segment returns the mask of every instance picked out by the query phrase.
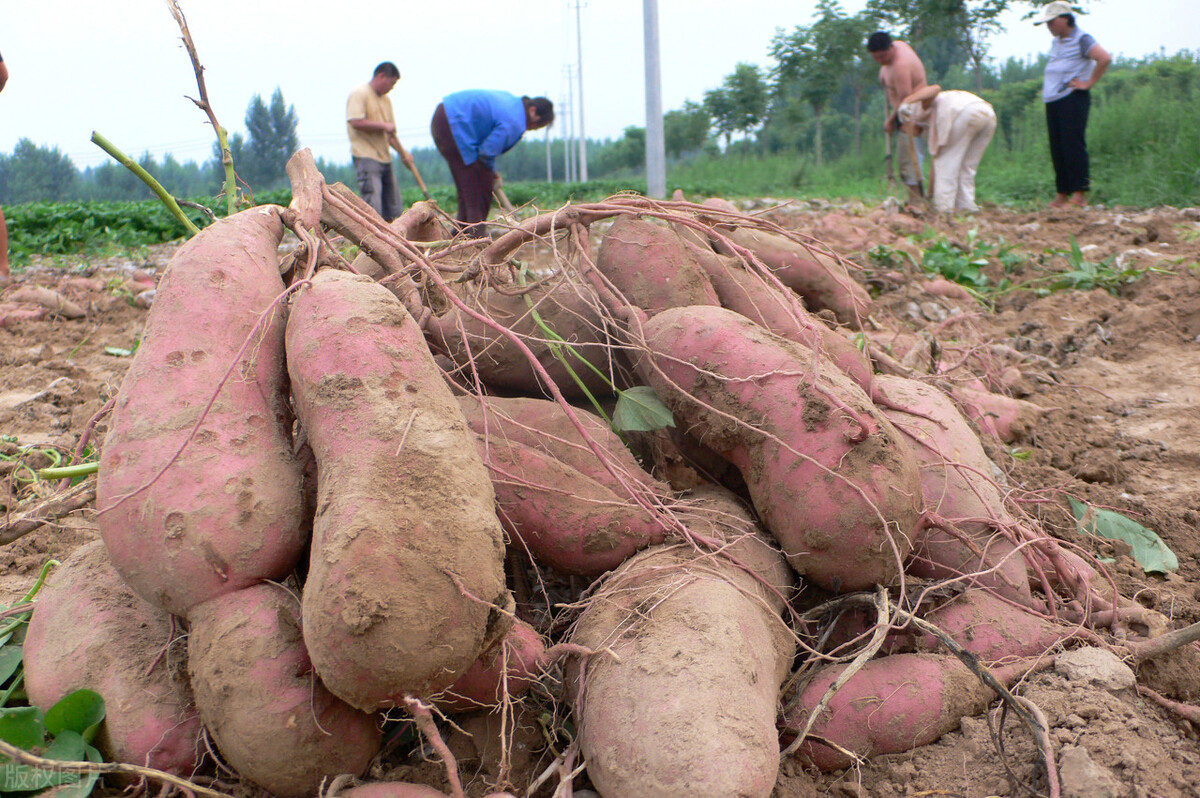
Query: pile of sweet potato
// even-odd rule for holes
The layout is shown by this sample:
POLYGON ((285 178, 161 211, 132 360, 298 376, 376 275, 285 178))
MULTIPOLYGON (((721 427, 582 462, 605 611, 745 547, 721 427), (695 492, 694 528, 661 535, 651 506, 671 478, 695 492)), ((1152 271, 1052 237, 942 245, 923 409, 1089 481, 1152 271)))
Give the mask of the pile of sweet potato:
MULTIPOLYGON (((231 773, 278 796, 304 796, 384 773, 411 722, 447 767, 440 789, 465 794, 446 735, 471 715, 495 715, 502 750, 521 719, 540 716, 546 757, 527 783, 505 768, 470 787, 568 795, 584 779, 603 796, 769 796, 784 755, 821 770, 928 742, 992 700, 992 691, 945 649, 950 638, 973 664, 1033 656, 1146 614, 1109 589, 1100 571, 1040 531, 1008 501, 979 437, 1015 428, 989 408, 1007 398, 922 372, 872 343, 886 337, 848 263, 823 247, 722 205, 617 198, 536 216, 492 242, 454 240, 433 207, 421 202, 389 227, 350 194, 294 160, 292 207, 256 207, 214 224, 181 248, 160 283, 137 356, 121 387, 103 444, 97 503, 102 544, 79 550, 45 588, 25 644, 30 699, 47 707, 68 690, 90 686, 108 700, 107 756, 193 778, 231 773), (647 385, 674 426, 638 430, 619 420, 647 385), (286 225, 305 245, 284 263, 277 253, 286 225), (362 248, 350 264, 327 241, 332 232, 362 248)), ((441 794, 394 782, 367 788, 391 796, 441 794)))

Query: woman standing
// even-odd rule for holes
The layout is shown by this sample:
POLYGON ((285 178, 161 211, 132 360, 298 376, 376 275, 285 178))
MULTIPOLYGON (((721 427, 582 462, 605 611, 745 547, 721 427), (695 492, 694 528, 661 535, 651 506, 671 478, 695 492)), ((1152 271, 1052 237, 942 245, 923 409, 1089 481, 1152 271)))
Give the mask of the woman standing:
POLYGON ((981 159, 995 132, 997 121, 992 106, 974 94, 963 91, 942 91, 940 85, 932 84, 916 91, 906 97, 898 110, 899 117, 906 127, 923 126, 928 129, 928 146, 933 162, 931 182, 935 210, 945 213, 978 211, 975 199, 975 177, 981 159))
POLYGON ((1044 75, 1043 91, 1051 157, 1055 171, 1057 195, 1050 205, 1058 208, 1069 203, 1081 207, 1087 204, 1086 192, 1090 189, 1089 160, 1085 136, 1090 106, 1090 90, 1106 71, 1112 59, 1109 53, 1097 43, 1093 37, 1078 28, 1069 3, 1057 0, 1046 5, 1036 24, 1045 24, 1054 37, 1044 75))

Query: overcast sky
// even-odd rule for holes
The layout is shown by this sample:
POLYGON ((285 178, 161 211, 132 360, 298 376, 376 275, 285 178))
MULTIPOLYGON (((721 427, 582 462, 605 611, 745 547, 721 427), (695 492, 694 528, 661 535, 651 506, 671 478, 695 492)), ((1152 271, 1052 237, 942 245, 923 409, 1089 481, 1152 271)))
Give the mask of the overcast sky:
MULTIPOLYGON (((411 147, 430 147, 429 119, 441 96, 464 88, 493 88, 553 98, 561 115, 550 135, 567 135, 568 69, 577 65, 575 0, 286 0, 179 0, 204 66, 208 92, 220 122, 231 131, 242 131, 246 107, 256 92, 267 101, 277 85, 298 114, 300 143, 333 162, 349 162, 344 117, 346 95, 353 86, 367 81, 378 61, 393 60, 403 76, 391 94, 402 142, 411 147)), ((214 139, 203 114, 186 98, 197 96, 196 81, 176 24, 162 0, 0 0, 0 48, 11 77, 0 99, 0 152, 11 153, 19 138, 58 148, 82 168, 109 158, 88 140, 95 129, 132 156, 174 154, 179 161, 208 159, 214 139)), ((701 99, 742 61, 766 66, 773 32, 813 22, 814 0, 658 0, 664 112, 701 99)), ((645 124, 642 0, 582 0, 583 127, 589 138, 618 138, 626 126, 645 124)), ((1200 47, 1200 0, 1091 0, 1079 23, 1113 54, 1133 57, 1200 47)), ((992 53, 999 58, 1034 56, 1049 47, 1049 33, 1011 13, 1005 20, 1007 30, 992 41, 992 53)), ((842 0, 847 13, 860 11, 865 0, 842 0)))

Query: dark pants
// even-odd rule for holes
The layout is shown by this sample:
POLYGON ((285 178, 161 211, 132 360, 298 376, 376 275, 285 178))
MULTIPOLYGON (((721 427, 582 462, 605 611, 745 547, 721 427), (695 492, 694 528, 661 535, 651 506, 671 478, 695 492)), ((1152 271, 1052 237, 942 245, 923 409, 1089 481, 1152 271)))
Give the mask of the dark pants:
POLYGON ((1090 187, 1088 155, 1085 136, 1090 106, 1090 91, 1077 90, 1063 98, 1045 105, 1050 152, 1056 176, 1056 191, 1061 194, 1070 194, 1081 191, 1088 191, 1090 187))
POLYGON ((398 217, 403 211, 403 201, 391 163, 383 163, 370 158, 352 157, 359 189, 361 197, 375 209, 384 220, 389 222, 398 217))
POLYGON ((436 147, 448 164, 457 190, 458 204, 456 218, 467 235, 476 238, 486 236, 486 221, 492 204, 495 174, 480 160, 465 165, 453 135, 443 105, 439 104, 432 118, 431 131, 436 147))

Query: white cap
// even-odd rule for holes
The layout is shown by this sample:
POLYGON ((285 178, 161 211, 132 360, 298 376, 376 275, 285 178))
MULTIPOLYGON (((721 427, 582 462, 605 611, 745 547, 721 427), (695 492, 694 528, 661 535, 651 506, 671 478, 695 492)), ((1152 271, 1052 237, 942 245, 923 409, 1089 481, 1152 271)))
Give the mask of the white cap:
POLYGON ((1076 13, 1070 3, 1060 0, 1056 0, 1049 3, 1043 8, 1041 16, 1034 20, 1034 24, 1042 24, 1063 15, 1076 13))

